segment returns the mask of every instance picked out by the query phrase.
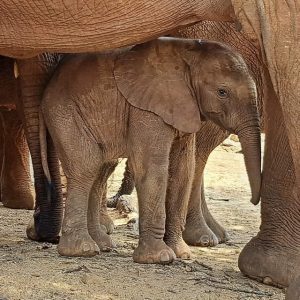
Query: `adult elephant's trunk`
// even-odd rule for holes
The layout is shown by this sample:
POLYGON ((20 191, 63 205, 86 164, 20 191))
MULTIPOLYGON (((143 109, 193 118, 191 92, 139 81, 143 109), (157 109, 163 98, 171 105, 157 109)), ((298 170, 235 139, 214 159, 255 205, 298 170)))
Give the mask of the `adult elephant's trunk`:
POLYGON ((261 178, 261 149, 260 130, 259 125, 248 126, 243 128, 243 129, 238 131, 238 135, 241 143, 244 155, 244 159, 249 180, 251 188, 252 196, 251 201, 254 205, 258 204, 260 200, 261 178))

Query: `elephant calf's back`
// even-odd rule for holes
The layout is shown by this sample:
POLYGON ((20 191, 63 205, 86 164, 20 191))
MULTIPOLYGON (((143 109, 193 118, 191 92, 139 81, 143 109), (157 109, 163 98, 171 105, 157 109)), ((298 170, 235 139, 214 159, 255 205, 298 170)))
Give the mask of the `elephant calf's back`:
MULTIPOLYGON (((115 81, 113 74, 114 56, 106 54, 89 54, 87 55, 70 55, 65 58, 52 78, 45 92, 42 107, 43 113, 46 123, 54 131, 56 127, 60 131, 61 127, 68 128, 76 126, 80 134, 86 135, 94 142, 100 145, 112 145, 112 148, 119 148, 116 143, 120 137, 124 136, 124 129, 127 123, 126 104, 125 100, 118 90, 115 81)), ((51 134, 56 135, 55 131, 51 134)))

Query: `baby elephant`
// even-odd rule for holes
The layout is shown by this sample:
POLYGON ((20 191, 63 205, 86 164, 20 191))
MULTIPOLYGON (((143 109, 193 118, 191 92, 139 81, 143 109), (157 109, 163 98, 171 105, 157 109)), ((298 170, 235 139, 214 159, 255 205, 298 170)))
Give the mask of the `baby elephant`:
MULTIPOLYGON (((210 119, 231 132, 237 133, 244 148, 245 161, 252 190, 252 200, 255 204, 259 201, 261 177, 260 170, 260 135, 258 114, 256 104, 256 87, 241 56, 221 44, 196 40, 188 40, 168 38, 161 38, 126 50, 99 54, 71 55, 63 61, 46 89, 41 109, 41 113, 52 137, 68 181, 68 188, 66 206, 61 238, 58 247, 59 254, 69 256, 93 256, 100 250, 105 251, 113 246, 109 236, 99 226, 99 203, 107 180, 117 159, 121 157, 130 157, 131 168, 134 172, 138 196, 140 221, 139 228, 139 243, 133 254, 134 261, 142 263, 169 263, 177 257, 188 258, 191 252, 181 237, 185 222, 189 195, 194 173, 194 133, 198 131, 203 121, 210 119)), ((45 132, 43 128, 40 135, 45 139, 45 132)), ((45 148, 42 155, 46 155, 45 148)))

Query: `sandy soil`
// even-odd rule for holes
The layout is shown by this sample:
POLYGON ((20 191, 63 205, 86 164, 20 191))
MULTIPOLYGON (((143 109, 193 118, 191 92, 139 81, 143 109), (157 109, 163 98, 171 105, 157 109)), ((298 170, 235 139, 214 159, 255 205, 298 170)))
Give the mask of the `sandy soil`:
MULTIPOLYGON (((220 245, 214 248, 192 248, 194 256, 192 260, 178 261, 170 265, 163 266, 157 265, 141 265, 133 263, 131 255, 137 243, 137 238, 131 229, 126 226, 127 218, 115 211, 110 211, 117 225, 113 237, 118 246, 115 252, 109 253, 103 253, 91 259, 59 257, 55 245, 35 243, 26 239, 25 228, 32 215, 32 211, 12 210, 0 206, 1 223, 0 246, 0 299, 44 299, 186 299, 217 299, 221 300, 232 299, 284 299, 283 290, 269 287, 246 278, 239 271, 237 265, 238 256, 244 244, 258 231, 260 209, 250 204, 250 194, 242 156, 238 143, 228 141, 223 145, 217 148, 211 156, 207 167, 205 184, 208 198, 208 204, 215 217, 226 227, 232 239, 226 244, 220 245)), ((111 179, 109 192, 112 196, 120 184, 123 169, 124 161, 111 179)))

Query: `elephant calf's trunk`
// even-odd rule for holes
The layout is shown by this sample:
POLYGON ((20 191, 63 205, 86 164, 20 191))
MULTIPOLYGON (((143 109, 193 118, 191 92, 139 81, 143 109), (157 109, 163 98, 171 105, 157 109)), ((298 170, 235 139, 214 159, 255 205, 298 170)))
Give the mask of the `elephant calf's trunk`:
POLYGON ((244 159, 249 180, 251 188, 252 195, 251 202, 255 205, 259 204, 260 198, 261 182, 262 178, 261 173, 261 148, 260 131, 259 126, 251 126, 253 127, 248 127, 238 133, 244 155, 244 159))

